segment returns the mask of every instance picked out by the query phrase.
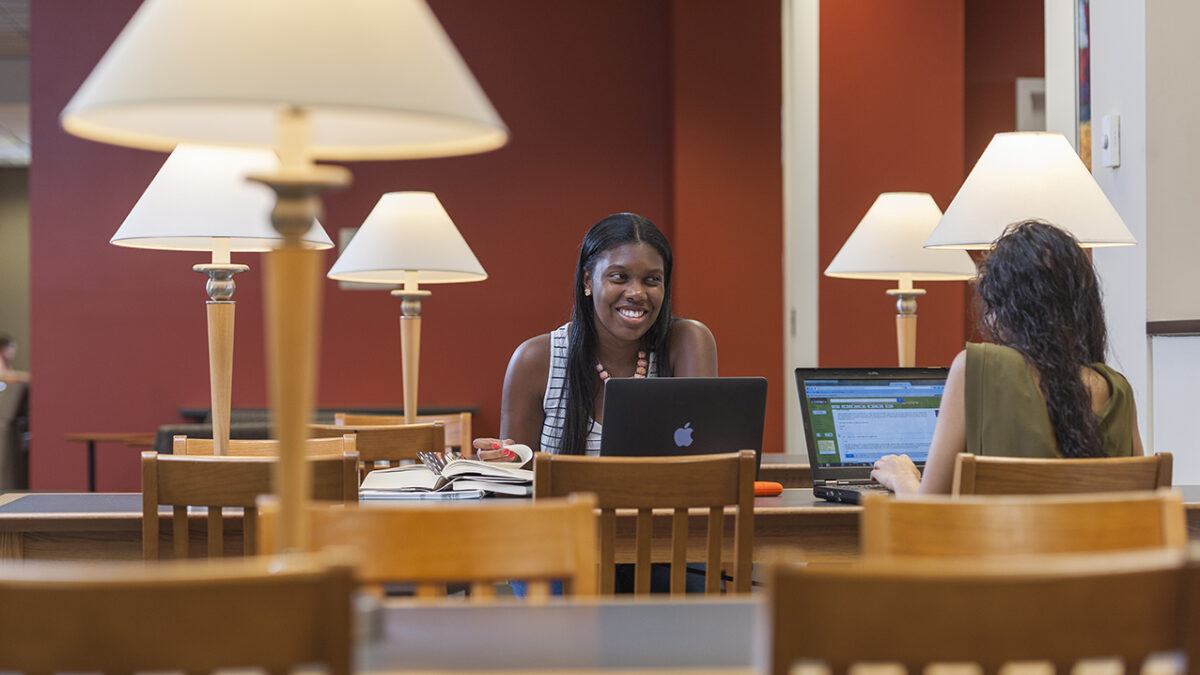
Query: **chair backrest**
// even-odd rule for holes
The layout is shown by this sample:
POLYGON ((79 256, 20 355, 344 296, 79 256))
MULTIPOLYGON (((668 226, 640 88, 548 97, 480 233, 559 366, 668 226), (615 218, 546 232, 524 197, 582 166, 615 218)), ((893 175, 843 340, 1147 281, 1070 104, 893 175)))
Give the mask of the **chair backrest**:
POLYGON ((754 451, 744 450, 739 453, 669 457, 594 457, 536 454, 534 462, 534 499, 586 492, 596 494, 600 510, 600 551, 599 588, 601 594, 613 594, 617 536, 616 509, 637 509, 637 517, 634 537, 635 593, 649 593, 653 521, 652 509, 672 509, 670 556, 670 587, 673 595, 685 592, 686 562, 704 556, 707 593, 720 592, 726 506, 734 506, 734 591, 749 592, 753 543, 753 482, 755 474, 754 451), (698 545, 689 550, 689 508, 707 508, 707 533, 702 547, 698 545))
POLYGON ((417 452, 440 451, 445 449, 444 428, 440 423, 423 423, 410 425, 366 425, 352 426, 313 424, 309 425, 310 435, 314 438, 339 437, 345 434, 353 434, 356 439, 356 448, 362 463, 363 475, 376 468, 393 467, 406 460, 417 461, 417 452))
MULTIPOLYGON (((222 557, 224 553, 224 507, 242 507, 243 554, 252 554, 257 540, 258 516, 256 502, 257 496, 272 492, 272 474, 276 459, 265 457, 192 456, 161 455, 145 451, 142 456, 143 530, 143 557, 148 560, 159 559, 160 539, 159 506, 173 506, 172 519, 173 555, 177 558, 189 557, 190 547, 187 506, 207 507, 207 557, 222 557)), ((319 457, 310 460, 314 500, 358 502, 358 456, 353 452, 339 457, 319 457)))
MULTIPOLYGON (((353 434, 349 433, 338 437, 311 438, 306 441, 306 450, 310 456, 341 456, 349 452, 357 452, 356 439, 353 434)), ((278 456, 279 441, 274 439, 264 439, 244 440, 234 439, 229 442, 229 456, 274 457, 278 456)), ((198 438, 191 438, 181 435, 173 436, 172 453, 181 456, 214 456, 214 443, 212 439, 198 438)))
MULTIPOLYGON (((441 422, 444 426, 445 440, 446 447, 458 450, 469 456, 473 455, 472 414, 468 412, 436 415, 419 415, 415 418, 417 423, 441 422)), ((397 425, 406 423, 402 415, 389 415, 336 412, 334 424, 344 426, 397 425)))
POLYGON ((800 660, 824 661, 832 675, 845 675, 853 665, 863 663, 900 663, 912 675, 935 663, 976 663, 989 675, 1007 663, 1017 661, 1048 661, 1063 675, 1080 659, 1114 657, 1123 660, 1127 673, 1139 671, 1144 659, 1152 653, 1184 649, 1191 673, 1200 672, 1200 569, 1179 551, 1142 551, 1130 553, 980 559, 967 566, 956 560, 877 558, 842 566, 807 566, 796 560, 769 563, 766 583, 770 596, 772 673, 782 675, 800 660))
POLYGON ((290 556, 284 565, 264 558, 243 560, 172 562, 149 566, 142 563, 30 563, 0 566, 0 671, 35 673, 70 672, 127 673, 157 671, 208 673, 227 668, 260 668, 267 673, 284 673, 301 666, 322 665, 333 675, 347 675, 351 672, 353 568, 328 561, 328 556, 290 556))
POLYGON ((1096 493, 1118 491, 1151 490, 1171 486, 1173 461, 1171 453, 1158 453, 1151 456, 1111 458, 1032 459, 1022 458, 986 457, 965 453, 957 456, 951 494, 1023 494, 1096 493))
POLYGON ((1156 492, 1128 492, 1105 495, 1082 495, 925 497, 901 501, 881 495, 867 495, 860 521, 861 549, 864 556, 929 556, 948 557, 1003 556, 1060 553, 1079 553, 1147 549, 1185 549, 1187 542, 1186 518, 1181 495, 1164 488, 1156 492))
MULTIPOLYGON (((416 583, 420 597, 433 598, 445 596, 447 583, 471 582, 471 600, 492 598, 494 583, 510 579, 527 580, 530 600, 548 599, 551 580, 563 580, 568 594, 594 596, 597 540, 594 496, 578 495, 565 499, 535 502, 511 501, 483 504, 372 504, 359 506, 315 505, 311 508, 309 543, 314 550, 345 545, 354 549, 361 564, 357 571, 360 582, 373 585, 388 582, 416 583)), ((278 505, 272 498, 262 499, 261 551, 274 551, 272 519, 277 517, 278 505)))

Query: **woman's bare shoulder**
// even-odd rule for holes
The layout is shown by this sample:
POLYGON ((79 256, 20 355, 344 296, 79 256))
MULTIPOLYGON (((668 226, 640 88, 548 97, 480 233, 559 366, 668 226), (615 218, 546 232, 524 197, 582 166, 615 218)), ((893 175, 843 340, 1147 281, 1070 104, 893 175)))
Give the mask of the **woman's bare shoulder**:
POLYGON ((525 381, 545 381, 548 376, 551 350, 551 334, 545 333, 528 339, 521 343, 514 351, 508 366, 508 377, 525 381))
POLYGON ((671 347, 675 349, 686 346, 695 346, 699 345, 715 347, 715 338, 709 328, 698 320, 677 317, 672 320, 670 337, 671 347))

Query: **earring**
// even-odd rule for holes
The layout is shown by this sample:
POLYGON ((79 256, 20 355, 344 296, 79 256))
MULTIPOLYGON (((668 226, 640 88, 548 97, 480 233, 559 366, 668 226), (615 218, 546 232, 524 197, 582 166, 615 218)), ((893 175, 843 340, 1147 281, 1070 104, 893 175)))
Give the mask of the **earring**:
POLYGON ((591 296, 592 292, 591 289, 585 288, 584 292, 585 296, 591 296))

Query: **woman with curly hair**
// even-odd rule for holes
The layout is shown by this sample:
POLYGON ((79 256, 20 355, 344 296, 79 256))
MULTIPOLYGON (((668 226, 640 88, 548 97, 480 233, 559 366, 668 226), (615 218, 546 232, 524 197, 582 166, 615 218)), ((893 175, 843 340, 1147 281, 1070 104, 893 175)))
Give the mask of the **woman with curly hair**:
POLYGON ((1010 225, 980 265, 975 287, 981 311, 981 328, 991 343, 968 343, 951 366, 923 477, 907 455, 887 455, 876 462, 872 477, 898 494, 950 492, 956 455, 963 452, 990 456, 1065 458, 1143 455, 1132 392, 1127 379, 1104 363, 1107 337, 1099 283, 1091 261, 1070 234, 1045 222, 1031 220, 1010 225))

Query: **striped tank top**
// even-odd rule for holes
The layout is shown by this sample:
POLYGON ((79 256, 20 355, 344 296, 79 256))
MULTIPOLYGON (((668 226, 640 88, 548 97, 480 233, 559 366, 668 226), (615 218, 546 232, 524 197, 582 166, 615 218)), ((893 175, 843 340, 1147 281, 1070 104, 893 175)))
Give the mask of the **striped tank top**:
MULTIPOLYGON (((544 419, 540 441, 540 447, 542 451, 554 454, 560 454, 567 410, 566 403, 568 336, 569 323, 554 330, 550 335, 551 348, 548 381, 543 401, 544 419)), ((599 454, 602 427, 600 423, 589 419, 590 429, 586 439, 586 455, 595 455, 599 454)), ((648 377, 657 377, 657 368, 655 352, 650 352, 648 359, 648 377)))

